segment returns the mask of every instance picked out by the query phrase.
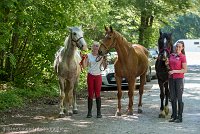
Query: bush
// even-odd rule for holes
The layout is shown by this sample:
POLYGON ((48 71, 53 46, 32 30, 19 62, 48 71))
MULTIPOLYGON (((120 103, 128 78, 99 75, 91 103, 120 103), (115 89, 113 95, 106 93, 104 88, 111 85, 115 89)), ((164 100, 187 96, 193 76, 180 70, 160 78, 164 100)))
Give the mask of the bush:
POLYGON ((13 88, 1 91, 0 92, 0 111, 9 110, 7 109, 22 107, 27 102, 38 100, 38 99, 48 97, 53 97, 58 96, 58 86, 54 83, 50 85, 42 84, 34 84, 34 86, 27 88, 13 88))
POLYGON ((4 110, 9 109, 13 107, 19 107, 23 106, 24 102, 22 98, 15 94, 14 94, 11 92, 2 91, 1 93, 0 91, 0 110, 4 110))

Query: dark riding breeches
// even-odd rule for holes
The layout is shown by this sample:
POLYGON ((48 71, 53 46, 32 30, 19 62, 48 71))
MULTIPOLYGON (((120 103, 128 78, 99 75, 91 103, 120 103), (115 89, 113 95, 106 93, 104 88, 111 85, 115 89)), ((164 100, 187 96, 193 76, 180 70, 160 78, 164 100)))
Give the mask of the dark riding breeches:
POLYGON ((183 78, 176 78, 178 79, 169 78, 169 82, 170 96, 172 102, 176 101, 175 102, 178 100, 178 103, 182 103, 182 96, 184 87, 184 83, 183 78))

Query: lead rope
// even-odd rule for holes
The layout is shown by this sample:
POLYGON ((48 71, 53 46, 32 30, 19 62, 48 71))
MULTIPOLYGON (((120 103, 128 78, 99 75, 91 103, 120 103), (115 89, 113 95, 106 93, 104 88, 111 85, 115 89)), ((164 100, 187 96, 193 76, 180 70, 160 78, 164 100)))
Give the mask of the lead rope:
POLYGON ((98 56, 100 55, 97 56, 95 61, 98 62, 103 58, 103 59, 100 65, 99 69, 102 71, 104 71, 107 67, 107 56, 98 56), (105 62, 105 68, 103 65, 105 62), (103 68, 103 69, 102 70, 102 68, 103 68))

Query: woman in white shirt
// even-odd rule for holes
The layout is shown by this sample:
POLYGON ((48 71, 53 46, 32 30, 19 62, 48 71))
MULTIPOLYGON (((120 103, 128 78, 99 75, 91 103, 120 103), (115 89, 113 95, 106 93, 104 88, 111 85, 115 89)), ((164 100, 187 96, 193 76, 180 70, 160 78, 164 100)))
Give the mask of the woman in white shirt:
POLYGON ((88 111, 87 118, 91 118, 92 116, 92 110, 93 100, 94 94, 96 99, 97 113, 97 118, 101 118, 102 117, 101 112, 101 99, 100 95, 102 83, 101 68, 101 66, 102 64, 105 69, 106 65, 106 60, 104 60, 104 58, 99 56, 98 54, 99 46, 100 46, 98 42, 93 42, 92 48, 92 52, 88 54, 87 54, 86 58, 83 63, 83 68, 88 67, 87 84, 88 88, 88 111), (99 60, 100 59, 98 62, 97 58, 97 56, 99 60))

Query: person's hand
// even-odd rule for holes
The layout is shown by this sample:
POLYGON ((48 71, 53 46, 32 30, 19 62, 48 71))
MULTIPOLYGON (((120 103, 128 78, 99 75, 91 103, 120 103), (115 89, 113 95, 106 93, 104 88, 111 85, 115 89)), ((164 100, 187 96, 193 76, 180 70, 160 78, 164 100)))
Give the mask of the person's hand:
POLYGON ((167 58, 165 62, 165 65, 169 65, 169 59, 167 58))
POLYGON ((82 59, 85 59, 89 56, 87 54, 83 54, 81 55, 82 59))
POLYGON ((170 70, 172 71, 169 71, 169 75, 170 75, 174 74, 174 70, 170 70))

